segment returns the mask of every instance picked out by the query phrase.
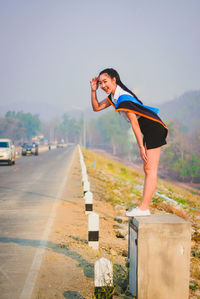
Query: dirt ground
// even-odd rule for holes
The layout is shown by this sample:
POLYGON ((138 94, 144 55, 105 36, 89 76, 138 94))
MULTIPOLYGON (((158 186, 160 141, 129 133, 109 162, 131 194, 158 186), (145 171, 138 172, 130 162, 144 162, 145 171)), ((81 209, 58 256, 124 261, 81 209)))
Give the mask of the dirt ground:
MULTIPOLYGON (((113 264, 125 265, 128 246, 128 241, 121 238, 117 238, 114 231, 113 226, 115 224, 114 217, 120 215, 119 211, 103 200, 100 190, 94 180, 90 182, 94 198, 93 203, 93 211, 99 214, 100 220, 100 227, 99 250, 95 250, 89 247, 87 243, 88 233, 88 217, 85 213, 85 203, 83 197, 83 193, 81 179, 81 172, 78 149, 76 149, 72 166, 65 190, 62 196, 63 200, 59 205, 57 209, 57 214, 48 241, 49 246, 46 250, 38 277, 33 293, 32 299, 71 298, 82 298, 89 299, 93 298, 94 292, 94 263, 101 257, 105 257, 112 260, 113 264)), ((118 298, 116 295, 114 298, 118 298)))

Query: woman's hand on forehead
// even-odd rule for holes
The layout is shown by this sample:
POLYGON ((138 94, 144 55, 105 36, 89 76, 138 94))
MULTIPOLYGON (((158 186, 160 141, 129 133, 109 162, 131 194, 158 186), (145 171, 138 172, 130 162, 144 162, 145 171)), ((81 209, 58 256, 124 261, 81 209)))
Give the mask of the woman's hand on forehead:
POLYGON ((99 77, 96 77, 92 78, 92 79, 90 82, 91 88, 94 92, 95 91, 98 89, 99 85, 99 77))

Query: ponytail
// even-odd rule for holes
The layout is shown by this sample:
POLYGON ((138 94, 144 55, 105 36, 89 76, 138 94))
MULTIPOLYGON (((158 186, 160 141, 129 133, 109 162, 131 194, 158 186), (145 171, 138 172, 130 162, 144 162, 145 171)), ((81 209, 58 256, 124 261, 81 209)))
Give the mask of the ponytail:
POLYGON ((106 68, 108 69, 105 69, 99 73, 99 76, 104 73, 108 74, 111 78, 116 78, 116 84, 118 85, 124 90, 132 95, 142 104, 142 103, 132 91, 130 90, 121 82, 120 77, 117 71, 111 68, 106 68))

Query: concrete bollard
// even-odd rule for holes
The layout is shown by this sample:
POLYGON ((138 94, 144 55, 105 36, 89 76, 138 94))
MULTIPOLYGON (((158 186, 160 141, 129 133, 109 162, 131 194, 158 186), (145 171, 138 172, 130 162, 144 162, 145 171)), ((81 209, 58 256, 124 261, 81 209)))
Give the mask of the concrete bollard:
POLYGON ((87 180, 83 182, 83 190, 84 196, 86 192, 90 191, 90 182, 89 184, 88 180, 87 180))
POLYGON ((81 160, 81 167, 82 171, 86 171, 87 168, 86 168, 84 160, 81 160))
POLYGON ((138 299, 188 299, 189 293, 190 256, 191 238, 191 224, 178 216, 171 214, 156 214, 144 217, 135 217, 130 219, 129 224, 129 282, 130 292, 138 299))
POLYGON ((85 201, 85 214, 87 214, 93 211, 93 194, 89 191, 87 192, 86 192, 84 197, 85 201))
POLYGON ((84 182, 88 181, 88 178, 87 173, 83 173, 82 176, 82 184, 83 186, 84 182))
POLYGON ((99 247, 99 215, 95 213, 90 213, 88 216, 88 245, 94 249, 98 249, 99 247))
POLYGON ((82 168, 82 177, 87 176, 87 172, 86 168, 82 168))
POLYGON ((95 274, 95 298, 101 298, 110 299, 114 297, 112 295, 113 291, 113 269, 111 261, 103 257, 101 258, 95 262, 94 270, 95 274))

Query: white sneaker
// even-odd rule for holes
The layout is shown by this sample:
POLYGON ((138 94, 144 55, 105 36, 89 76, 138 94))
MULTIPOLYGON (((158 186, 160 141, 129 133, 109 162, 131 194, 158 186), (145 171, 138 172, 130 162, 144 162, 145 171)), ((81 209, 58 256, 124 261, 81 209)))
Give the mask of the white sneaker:
POLYGON ((126 215, 128 217, 133 217, 144 216, 148 216, 152 214, 150 213, 149 209, 145 210, 141 210, 141 209, 137 207, 133 209, 132 210, 127 212, 126 215))

